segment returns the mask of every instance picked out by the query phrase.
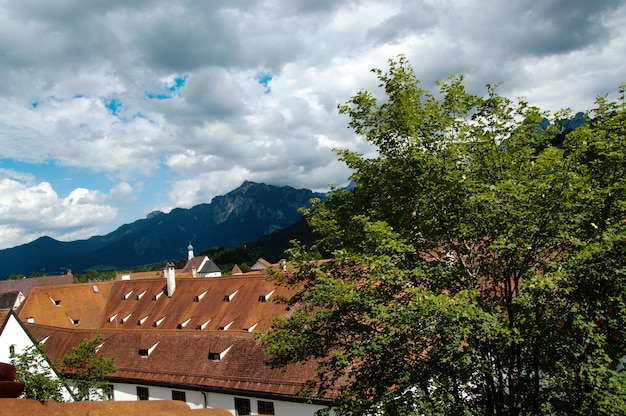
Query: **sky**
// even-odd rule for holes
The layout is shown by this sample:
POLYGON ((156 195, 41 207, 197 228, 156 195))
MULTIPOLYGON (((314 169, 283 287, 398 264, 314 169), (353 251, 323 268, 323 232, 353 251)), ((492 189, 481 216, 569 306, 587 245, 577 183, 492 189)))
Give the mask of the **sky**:
POLYGON ((322 191, 345 185, 350 173, 338 160, 332 148, 347 148, 367 155, 373 150, 347 127, 348 119, 336 109, 362 88, 375 93, 378 82, 371 68, 387 69, 389 60, 405 54, 425 89, 434 88, 434 81, 463 73, 468 91, 483 96, 486 84, 502 83, 497 92, 512 99, 521 97, 551 113, 567 106, 578 112, 592 108, 597 95, 617 96, 618 87, 626 82, 626 4, 618 0, 353 0, 213 0, 209 1, 113 0, 0 0, 0 249, 24 244, 44 235, 66 242, 108 233, 151 212, 191 207, 238 188, 245 180, 322 191))

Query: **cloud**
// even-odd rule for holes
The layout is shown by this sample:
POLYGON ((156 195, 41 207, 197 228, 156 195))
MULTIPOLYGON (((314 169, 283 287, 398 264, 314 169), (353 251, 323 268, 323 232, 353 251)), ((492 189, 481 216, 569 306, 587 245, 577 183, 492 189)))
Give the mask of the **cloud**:
POLYGON ((116 218, 117 210, 110 203, 128 195, 133 191, 127 183, 121 183, 112 188, 107 194, 82 188, 75 189, 61 199, 48 182, 34 183, 28 175, 16 175, 6 171, 0 171, 0 194, 4 195, 0 200, 0 249, 28 242, 42 235, 47 235, 60 240, 67 241, 80 238, 87 238, 97 231, 99 226, 109 223, 116 218))
MULTIPOLYGON (((344 183, 349 173, 336 159, 331 147, 347 148, 369 155, 373 149, 346 127, 348 120, 337 113, 337 106, 362 89, 377 92, 378 81, 369 69, 387 67, 388 59, 405 54, 425 88, 434 88, 434 80, 463 73, 469 92, 483 94, 485 84, 502 82, 499 92, 512 98, 524 95, 531 103, 553 111, 567 106, 580 111, 591 107, 597 94, 615 93, 626 72, 626 6, 617 0, 594 2, 582 0, 547 0, 540 3, 490 0, 423 0, 289 1, 219 0, 201 3, 138 0, 131 2, 116 0, 95 3, 73 0, 46 2, 0 0, 0 107, 0 160, 21 163, 20 168, 0 175, 36 205, 24 205, 21 218, 32 221, 50 203, 58 221, 72 221, 76 235, 103 231, 142 217, 150 210, 192 206, 229 191, 246 179, 323 190, 331 183, 344 183), (93 174, 73 178, 61 197, 53 195, 60 185, 49 179, 45 169, 72 169, 93 174), (98 219, 95 225, 62 215, 78 208, 98 219), (98 186, 90 182, 96 174, 102 178, 98 186)), ((42 224, 28 228, 28 237, 51 231, 42 224)), ((0 235, 0 247, 19 240, 6 232, 0 235)))

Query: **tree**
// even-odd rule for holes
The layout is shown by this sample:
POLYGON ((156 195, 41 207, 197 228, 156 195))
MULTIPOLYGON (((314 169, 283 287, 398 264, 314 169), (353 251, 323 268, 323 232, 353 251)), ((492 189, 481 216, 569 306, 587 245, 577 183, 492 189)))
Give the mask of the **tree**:
POLYGON ((496 94, 496 86, 488 85, 485 97, 467 93, 461 76, 438 82, 439 94, 432 94, 421 88, 407 59, 390 60, 389 72, 374 70, 386 97, 382 100, 363 90, 338 109, 350 119, 348 126, 374 146, 378 155, 372 159, 348 150, 336 151, 353 172, 354 190, 333 190, 325 202, 316 201, 305 217, 322 237, 317 246, 334 252, 333 262, 312 262, 304 247, 295 246, 290 252, 296 271, 276 274, 272 278, 297 290, 290 300, 292 315, 276 320, 269 332, 259 336, 274 367, 314 359, 319 362, 318 377, 311 383, 312 392, 335 391, 342 414, 435 415, 625 414, 626 410, 626 376, 617 363, 626 355, 626 163, 626 103, 623 86, 615 103, 601 96, 577 129, 565 129, 569 109, 550 115, 521 100, 514 101, 496 94))
POLYGON ((103 341, 102 336, 99 334, 91 338, 83 340, 79 345, 72 348, 72 353, 65 355, 59 366, 63 374, 70 382, 68 383, 76 400, 89 400, 94 397, 102 399, 106 391, 108 384, 105 378, 106 375, 117 371, 113 358, 107 358, 98 352, 103 341))
POLYGON ((63 402, 63 390, 65 387, 64 381, 55 374, 42 351, 43 345, 34 345, 25 348, 23 352, 12 356, 10 361, 16 368, 16 381, 25 382, 25 387, 21 397, 29 399, 37 400, 43 403, 48 400, 63 402))

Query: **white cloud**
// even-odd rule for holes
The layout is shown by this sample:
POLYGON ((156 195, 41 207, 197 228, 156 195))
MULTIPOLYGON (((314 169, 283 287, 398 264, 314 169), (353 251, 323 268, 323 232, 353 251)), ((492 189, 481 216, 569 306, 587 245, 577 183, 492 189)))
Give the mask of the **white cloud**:
POLYGON ((67 241, 79 238, 86 238, 97 232, 100 226, 107 224, 114 220, 117 214, 116 208, 106 203, 131 192, 129 185, 124 183, 118 184, 107 194, 82 188, 73 189, 65 198, 60 198, 48 182, 33 183, 21 181, 6 175, 0 178, 0 240, 0 249, 26 243, 43 235, 47 235, 60 240, 67 241))
POLYGON ((112 229, 123 204, 126 221, 140 218, 155 207, 188 207, 227 192, 249 180, 321 190, 329 183, 342 184, 350 172, 337 162, 331 147, 349 148, 368 155, 372 149, 347 128, 347 117, 338 115, 336 107, 361 89, 376 90, 378 82, 370 68, 386 68, 388 59, 405 54, 425 88, 433 88, 433 81, 463 72, 470 92, 483 93, 485 84, 503 82, 499 92, 512 98, 520 96, 551 111, 568 105, 576 110, 590 108, 596 95, 615 92, 626 80, 626 6, 617 0, 590 2, 586 0, 548 0, 538 3, 492 0, 432 1, 379 0, 294 2, 290 0, 185 3, 162 0, 87 2, 75 0, 48 2, 0 0, 0 74, 4 82, 0 85, 0 159, 21 163, 20 169, 0 169, 0 174, 19 197, 21 209, 0 202, 12 221, 33 224, 13 231, 4 219, 0 247, 47 232, 67 238, 96 232, 107 221, 112 229), (74 169, 100 174, 109 184, 91 184, 94 175, 73 178, 67 196, 57 196, 43 168, 50 169, 74 169), (60 232, 36 220, 46 208, 48 221, 70 221, 74 228, 60 232), (145 194, 159 188, 161 199, 145 194), (272 78, 264 85, 258 74, 272 78))

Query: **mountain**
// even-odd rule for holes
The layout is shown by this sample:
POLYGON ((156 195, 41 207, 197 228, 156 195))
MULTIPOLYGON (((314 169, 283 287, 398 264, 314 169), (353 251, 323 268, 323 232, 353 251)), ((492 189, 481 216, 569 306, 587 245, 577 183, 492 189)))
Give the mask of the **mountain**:
POLYGON ((309 199, 324 196, 307 189, 297 189, 287 186, 275 186, 246 181, 238 188, 222 196, 216 196, 210 203, 197 205, 188 209, 177 208, 168 213, 156 211, 148 214, 146 218, 122 226, 107 235, 69 242, 61 242, 48 237, 42 237, 32 242, 12 248, 0 250, 0 279, 5 279, 12 274, 30 275, 34 271, 42 271, 46 274, 64 273, 67 268, 78 274, 90 269, 103 270, 112 270, 152 264, 186 257, 189 241, 194 247, 196 253, 214 247, 234 247, 243 245, 299 222, 302 216, 297 209, 310 206, 309 199))

